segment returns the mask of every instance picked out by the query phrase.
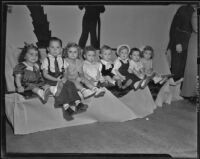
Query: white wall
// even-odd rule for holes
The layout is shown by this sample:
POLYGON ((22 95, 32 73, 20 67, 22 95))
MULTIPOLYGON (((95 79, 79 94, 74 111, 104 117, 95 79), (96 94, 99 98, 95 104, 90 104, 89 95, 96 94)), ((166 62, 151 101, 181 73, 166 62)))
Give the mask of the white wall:
MULTIPOLYGON (((168 41, 168 34, 171 21, 174 14, 179 6, 179 5, 163 5, 158 6, 150 5, 139 5, 141 6, 133 5, 126 6, 122 5, 117 6, 113 5, 107 5, 105 13, 101 14, 101 18, 102 24, 101 29, 101 44, 107 44, 114 48, 116 48, 118 44, 126 43, 132 46, 141 46, 147 44, 153 45, 154 48, 159 46, 163 48, 166 46, 166 41, 168 41)), ((77 6, 59 6, 45 5, 44 10, 50 23, 50 29, 52 32, 52 36, 56 36, 60 37, 65 44, 69 41, 73 41, 78 42, 81 32, 81 28, 82 18, 84 11, 79 10, 77 6)), ((7 18, 7 40, 17 45, 22 45, 24 41, 31 42, 31 41, 36 42, 37 40, 33 32, 32 20, 29 11, 25 6, 15 5, 12 8, 12 13, 8 13, 7 18)))

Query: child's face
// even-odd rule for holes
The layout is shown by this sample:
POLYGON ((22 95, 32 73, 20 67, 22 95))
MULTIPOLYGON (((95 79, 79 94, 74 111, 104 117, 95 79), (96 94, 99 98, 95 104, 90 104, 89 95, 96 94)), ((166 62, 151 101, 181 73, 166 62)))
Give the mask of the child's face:
POLYGON ((140 59, 140 52, 138 51, 133 51, 132 56, 131 54, 131 59, 136 62, 138 62, 140 59))
POLYGON ((87 53, 85 55, 86 60, 92 63, 93 62, 95 61, 95 55, 96 55, 95 51, 87 51, 87 53))
POLYGON ((48 48, 49 54, 51 54, 51 55, 56 57, 57 56, 60 54, 61 54, 62 50, 62 48, 59 41, 51 41, 48 48))
POLYGON ((152 55, 152 51, 150 50, 145 50, 143 54, 144 58, 148 60, 151 59, 152 55))
POLYGON ((121 50, 120 49, 119 56, 122 60, 126 60, 128 57, 128 50, 125 48, 121 50))
POLYGON ((25 61, 32 64, 36 63, 38 60, 38 51, 34 49, 28 49, 28 50, 25 56, 25 61))
POLYGON ((75 47, 70 47, 68 50, 67 55, 68 53, 68 58, 71 59, 77 59, 78 57, 78 49, 75 47))
POLYGON ((103 49, 105 50, 102 50, 102 59, 104 59, 106 61, 110 61, 111 60, 111 56, 112 54, 111 50, 107 49, 103 49))

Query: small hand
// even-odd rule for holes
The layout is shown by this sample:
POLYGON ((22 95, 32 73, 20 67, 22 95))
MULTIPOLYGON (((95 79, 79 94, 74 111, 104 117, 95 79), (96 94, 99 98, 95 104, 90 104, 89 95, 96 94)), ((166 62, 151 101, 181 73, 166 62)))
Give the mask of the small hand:
POLYGON ((61 80, 64 84, 67 80, 66 78, 62 78, 61 80))
POLYGON ((57 81, 62 81, 62 76, 58 76, 60 77, 57 77, 57 81))
POLYGON ((22 87, 17 87, 17 92, 21 93, 24 92, 24 87, 20 86, 22 87))
POLYGON ((122 76, 122 80, 126 80, 126 77, 124 76, 122 76))
POLYGON ((100 78, 99 81, 102 83, 106 81, 104 78, 100 78))

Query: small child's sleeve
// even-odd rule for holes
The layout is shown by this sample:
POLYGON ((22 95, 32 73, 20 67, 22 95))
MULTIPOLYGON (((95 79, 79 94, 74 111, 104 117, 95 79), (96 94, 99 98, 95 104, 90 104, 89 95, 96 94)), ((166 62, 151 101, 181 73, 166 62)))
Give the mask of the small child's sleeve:
POLYGON ((113 66, 112 73, 116 75, 117 75, 116 70, 118 70, 120 68, 121 64, 119 60, 117 58, 114 63, 114 68, 113 66))
POLYGON ((64 69, 66 70, 68 68, 69 64, 65 58, 64 60, 64 69))
POLYGON ((130 64, 128 69, 133 70, 135 67, 134 62, 132 61, 130 61, 130 64))
POLYGON ((23 74, 24 73, 24 69, 27 67, 22 63, 18 63, 20 64, 17 64, 13 70, 13 74, 14 76, 18 74, 23 74))
POLYGON ((48 64, 49 66, 48 62, 48 59, 46 57, 42 62, 41 66, 41 70, 48 70, 48 64))
POLYGON ((100 81, 104 81, 104 80, 101 70, 102 72, 102 63, 99 63, 99 75, 100 75, 99 79, 100 81))
POLYGON ((102 71, 102 63, 99 63, 99 70, 101 74, 102 71))

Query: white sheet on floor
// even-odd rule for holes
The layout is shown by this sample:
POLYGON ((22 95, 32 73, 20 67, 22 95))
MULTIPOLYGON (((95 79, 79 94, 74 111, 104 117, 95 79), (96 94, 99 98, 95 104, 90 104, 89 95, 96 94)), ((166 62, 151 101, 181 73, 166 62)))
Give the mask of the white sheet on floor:
POLYGON ((49 100, 46 104, 42 104, 40 100, 36 98, 26 100, 20 95, 16 93, 6 95, 6 114, 8 119, 12 125, 14 129, 14 134, 26 134, 41 131, 59 128, 64 127, 88 124, 96 122, 122 122, 134 119, 143 117, 152 113, 156 106, 151 98, 142 97, 141 93, 146 95, 149 94, 148 88, 144 90, 130 93, 123 98, 119 99, 112 95, 112 93, 106 90, 104 97, 98 98, 93 97, 83 102, 88 103, 89 107, 87 111, 79 114, 74 115, 74 120, 68 121, 63 118, 63 113, 61 108, 55 108, 53 102, 54 104, 54 97, 49 98, 49 100), (126 101, 125 104, 122 102, 126 101))

